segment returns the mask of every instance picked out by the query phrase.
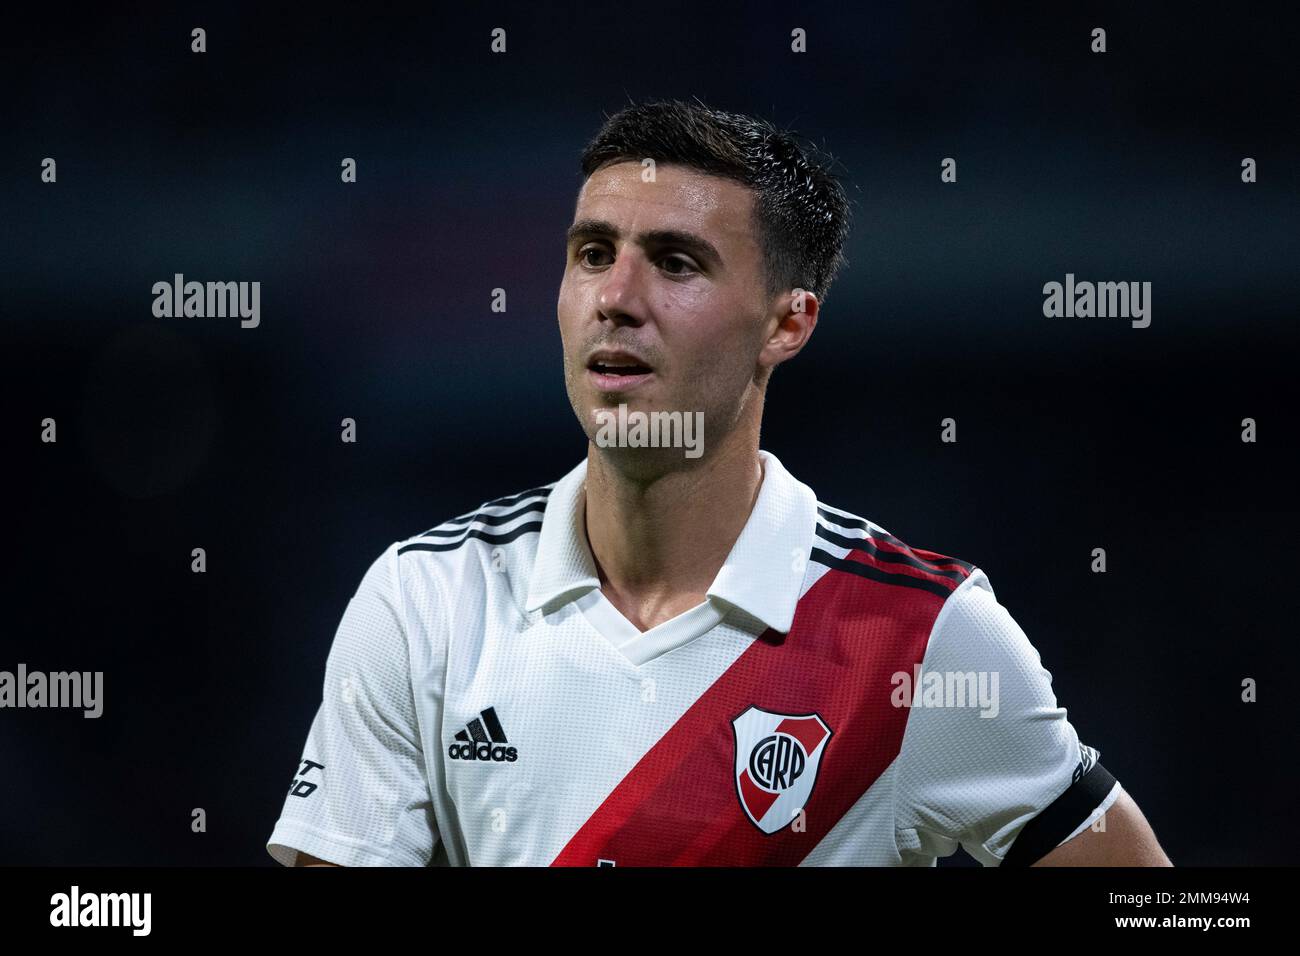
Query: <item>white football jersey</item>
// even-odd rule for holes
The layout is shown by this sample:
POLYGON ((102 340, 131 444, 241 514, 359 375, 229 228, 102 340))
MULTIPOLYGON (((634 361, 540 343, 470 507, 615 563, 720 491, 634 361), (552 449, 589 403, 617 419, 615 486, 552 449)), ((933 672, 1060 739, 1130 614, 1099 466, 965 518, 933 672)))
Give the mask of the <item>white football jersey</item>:
POLYGON ((603 596, 584 530, 586 460, 554 484, 485 503, 473 512, 388 547, 371 565, 344 614, 327 660, 323 696, 267 849, 278 862, 291 866, 298 850, 341 865, 886 865, 931 865, 960 846, 985 865, 1030 864, 1092 823, 1119 795, 1119 786, 1075 733, 1033 646, 993 593, 987 575, 969 563, 909 546, 874 523, 826 506, 770 453, 761 452, 765 475, 752 513, 702 604, 642 633, 603 596))

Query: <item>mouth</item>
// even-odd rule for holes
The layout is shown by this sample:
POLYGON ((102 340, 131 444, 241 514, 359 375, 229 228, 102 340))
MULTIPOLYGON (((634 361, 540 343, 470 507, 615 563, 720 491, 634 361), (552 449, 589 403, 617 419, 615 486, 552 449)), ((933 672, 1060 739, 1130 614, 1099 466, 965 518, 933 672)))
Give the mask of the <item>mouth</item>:
POLYGON ((619 350, 601 350, 594 353, 588 360, 587 367, 589 376, 598 389, 604 392, 622 392, 648 381, 654 372, 653 368, 633 353, 619 350))

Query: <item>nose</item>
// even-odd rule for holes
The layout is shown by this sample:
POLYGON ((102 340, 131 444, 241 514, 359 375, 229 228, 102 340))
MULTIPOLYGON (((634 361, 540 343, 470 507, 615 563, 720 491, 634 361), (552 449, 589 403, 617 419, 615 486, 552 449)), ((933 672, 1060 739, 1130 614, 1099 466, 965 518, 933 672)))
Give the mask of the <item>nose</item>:
POLYGON ((600 318, 618 325, 640 325, 644 320, 644 303, 645 261, 631 248, 624 250, 604 273, 597 302, 600 318))

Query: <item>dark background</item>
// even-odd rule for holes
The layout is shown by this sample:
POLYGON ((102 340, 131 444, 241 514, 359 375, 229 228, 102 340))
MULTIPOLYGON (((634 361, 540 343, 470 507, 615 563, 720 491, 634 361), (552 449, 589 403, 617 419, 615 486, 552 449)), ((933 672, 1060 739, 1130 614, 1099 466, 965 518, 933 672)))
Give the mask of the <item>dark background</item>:
POLYGON ((773 377, 762 443, 828 503, 869 517, 908 542, 979 564, 1040 653, 1080 735, 1139 802, 1176 865, 1290 863, 1295 857, 1295 428, 1297 227, 1296 14, 1237 4, 1217 9, 1123 4, 1056 11, 943 3, 866 11, 835 4, 494 5, 372 17, 367 6, 291 10, 222 4, 10 19, 5 28, 4 147, 0 154, 6 570, 0 669, 105 671, 103 717, 62 710, 0 710, 0 864, 260 864, 318 701, 332 632, 367 566, 388 545, 492 498, 558 479, 585 451, 563 389, 555 308, 582 147, 606 115, 632 100, 674 96, 770 117, 830 149, 857 205, 846 270, 832 288, 811 346, 773 377), (178 272, 196 280, 260 280, 262 320, 153 318, 151 285, 178 272), (1043 283, 1076 278, 1152 282, 1152 323, 1042 316, 1043 283), (1109 53, 1088 52, 1094 25, 1107 28, 1109 53), (508 54, 488 52, 494 26, 508 29, 508 54), (41 418, 58 420, 58 444, 39 442, 41 418), (939 161, 958 159, 958 184, 941 184, 939 161), (341 418, 357 419, 359 443, 339 442, 341 418), (342 157, 358 159, 358 183, 339 182, 342 157), (1241 418, 1258 420, 1258 444, 1239 441, 1241 418), (958 419, 958 443, 938 441, 943 417, 958 419), (808 30, 808 54, 788 50, 794 26, 808 30), (58 160, 57 185, 39 182, 44 156, 58 160), (208 53, 190 53, 192 27, 208 30, 208 53), (208 573, 190 573, 191 548, 207 549, 208 573), (1259 703, 1240 701, 1242 678, 1259 680, 1259 703), (1109 573, 1089 572, 1096 546, 1108 549, 1109 573), (1239 181, 1244 156, 1258 160, 1259 182, 1239 181), (489 311, 492 288, 507 289, 508 313, 489 311), (207 809, 208 832, 190 832, 192 808, 207 809))

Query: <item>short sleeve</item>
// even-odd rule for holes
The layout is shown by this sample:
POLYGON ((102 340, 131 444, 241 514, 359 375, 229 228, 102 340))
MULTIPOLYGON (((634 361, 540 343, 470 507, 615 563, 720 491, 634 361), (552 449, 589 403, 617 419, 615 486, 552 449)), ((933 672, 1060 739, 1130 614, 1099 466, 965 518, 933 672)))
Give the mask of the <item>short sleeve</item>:
POLYGON ((427 866, 439 842, 414 702, 397 548, 394 544, 373 562, 344 612, 327 659, 323 694, 267 850, 281 865, 292 866, 299 851, 343 866, 427 866))
POLYGON ((1043 853, 1079 832, 1115 799, 1118 784, 1098 794, 1096 788, 1109 776, 1099 763, 1097 750, 1082 743, 1054 695, 1051 675, 1021 628, 996 598, 986 575, 978 567, 947 599, 934 624, 914 692, 900 753, 894 812, 899 851, 926 857, 948 856, 960 846, 984 866, 999 866, 1027 827, 1037 819, 1041 823, 1020 850, 1048 838, 1043 853))

